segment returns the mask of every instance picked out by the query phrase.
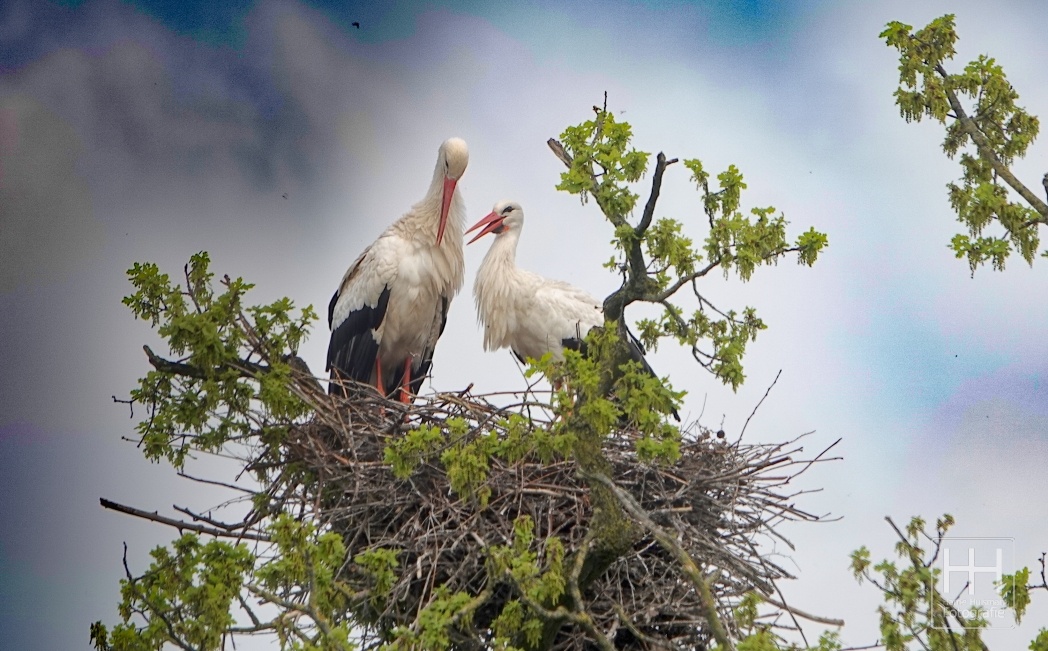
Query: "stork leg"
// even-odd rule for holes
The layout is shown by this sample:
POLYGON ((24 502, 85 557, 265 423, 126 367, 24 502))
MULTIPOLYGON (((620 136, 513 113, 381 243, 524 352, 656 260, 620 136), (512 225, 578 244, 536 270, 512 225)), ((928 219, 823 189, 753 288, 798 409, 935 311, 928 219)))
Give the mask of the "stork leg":
POLYGON ((411 377, 411 371, 412 357, 409 355, 406 359, 402 377, 402 381, 400 391, 400 401, 405 404, 410 404, 410 391, 409 389, 411 377))
POLYGON ((375 370, 376 374, 376 387, 381 397, 386 397, 382 375, 381 366, 381 362, 380 357, 376 356, 375 370))

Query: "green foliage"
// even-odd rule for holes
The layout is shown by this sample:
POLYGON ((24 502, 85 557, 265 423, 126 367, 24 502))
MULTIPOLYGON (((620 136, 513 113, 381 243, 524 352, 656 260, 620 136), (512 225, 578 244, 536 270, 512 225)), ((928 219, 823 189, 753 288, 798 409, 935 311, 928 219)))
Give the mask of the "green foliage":
POLYGON ((1048 651, 1048 629, 1042 628, 1037 636, 1028 647, 1030 651, 1048 651))
POLYGON ((193 375, 175 375, 163 366, 152 369, 131 393, 132 401, 146 406, 149 415, 137 425, 146 456, 155 461, 163 458, 181 468, 192 449, 215 453, 229 440, 248 435, 258 420, 286 422, 307 415, 306 406, 286 388, 290 372, 285 356, 294 355, 316 317, 310 305, 293 315, 294 305, 286 297, 268 305, 243 308, 243 297, 254 286, 240 278, 222 280, 223 291, 216 293, 208 253, 196 253, 185 268, 185 286, 176 284, 153 263, 136 263, 127 273, 136 291, 122 300, 138 318, 149 321, 166 341, 170 351, 193 375))
POLYGON ((630 190, 626 184, 638 181, 647 169, 648 153, 629 148, 633 130, 627 122, 615 122, 613 114, 603 111, 594 119, 566 129, 560 138, 564 146, 574 156, 571 167, 562 174, 556 189, 578 195, 584 203, 592 194, 604 211, 623 218, 631 212, 636 204, 638 195, 630 190), (594 178, 592 171, 595 165, 603 171, 599 178, 594 178))
MULTIPOLYGON (((801 647, 794 643, 789 643, 774 632, 773 627, 759 621, 759 606, 763 601, 757 592, 750 592, 734 607, 734 621, 740 632, 736 651, 800 651, 801 647)), ((826 630, 820 637, 815 645, 802 647, 808 651, 840 651, 844 648, 838 632, 826 630)), ((713 651, 719 651, 723 647, 717 646, 713 651)))
MULTIPOLYGON (((948 514, 937 520, 934 535, 928 532, 925 520, 913 517, 903 532, 895 529, 900 538, 894 547, 899 562, 886 559, 873 565, 867 547, 862 547, 851 554, 851 570, 859 583, 869 582, 882 592, 885 603, 879 607, 881 643, 887 651, 904 651, 915 647, 931 651, 985 651, 982 633, 989 623, 977 607, 973 613, 954 607, 951 595, 944 595, 938 590, 940 570, 934 566, 947 533, 956 521, 948 514), (929 553, 921 545, 926 542, 933 546, 929 553)), ((1007 607, 1013 609, 1016 621, 1020 621, 1029 602, 1028 586, 1029 570, 1024 568, 1013 575, 1004 575, 998 587, 1007 607)), ((1029 648, 1042 651, 1037 645, 1048 641, 1048 636, 1043 631, 1029 648)))
POLYGON ((673 390, 668 380, 654 377, 635 361, 629 360, 614 367, 620 340, 615 330, 604 328, 591 331, 585 340, 586 355, 572 350, 565 351, 563 362, 557 362, 548 354, 539 360, 528 360, 532 363, 526 373, 529 377, 539 372, 562 383, 560 388, 554 391, 553 406, 557 417, 554 423, 551 444, 563 454, 574 449, 575 437, 571 428, 571 416, 576 415, 586 422, 598 440, 602 440, 627 423, 636 428, 641 436, 634 442, 640 459, 652 462, 673 463, 679 456, 680 430, 665 417, 680 406, 684 393, 673 390), (609 367, 616 369, 608 383, 609 367))
POLYGON ((840 651, 844 648, 838 632, 834 631, 825 631, 820 637, 814 651, 840 651))
MULTIPOLYGON (((514 520, 514 537, 511 545, 498 546, 491 548, 489 558, 492 578, 508 579, 525 601, 547 608, 555 605, 565 593, 567 580, 564 564, 565 560, 565 550, 560 540, 555 536, 544 540, 545 550, 541 555, 535 550, 534 524, 529 515, 523 515, 514 520)), ((509 602, 494 624, 495 635, 510 640, 520 636, 531 648, 538 644, 542 631, 542 621, 531 609, 518 600, 509 602)))
POLYGON ((391 651, 400 650, 409 651, 443 651, 450 648, 451 644, 449 630, 456 622, 459 614, 471 602, 471 595, 464 592, 451 593, 443 586, 438 586, 435 590, 434 598, 419 614, 417 628, 407 627, 398 627, 394 632, 394 641, 386 647, 391 651))
POLYGON ((391 465, 394 475, 399 479, 406 479, 415 471, 418 466, 437 454, 444 447, 446 440, 442 429, 436 425, 422 424, 416 428, 393 440, 387 445, 384 451, 384 459, 386 463, 391 465))
POLYGON ((614 230, 613 246, 617 252, 605 266, 623 272, 623 287, 604 306, 609 319, 618 319, 620 308, 638 300, 662 305, 661 317, 639 321, 638 328, 643 344, 655 350, 660 339, 667 336, 692 349, 696 360, 723 382, 737 389, 745 379, 742 362, 747 344, 765 327, 752 308, 720 311, 701 294, 696 282, 718 266, 726 278, 733 274, 747 282, 758 267, 775 262, 788 253, 798 253, 798 263, 811 266, 827 243, 827 237, 811 228, 792 244, 786 238, 786 219, 773 208, 754 208, 742 213, 742 195, 747 186, 740 171, 733 164, 716 176, 720 189, 710 190, 710 175, 697 158, 682 161, 702 194, 701 201, 710 228, 701 249, 685 231, 685 222, 670 218, 655 218, 653 196, 639 225, 628 220, 640 196, 628 185, 639 180, 648 167, 648 154, 631 147, 632 131, 627 123, 617 121, 611 112, 599 109, 596 118, 565 130, 561 138, 571 164, 557 187, 585 199, 594 197, 614 230), (691 283, 698 305, 694 311, 687 310, 674 300, 679 289, 691 283))
POLYGON ((736 647, 737 651, 779 651, 781 648, 775 635, 767 628, 762 627, 755 632, 748 635, 741 640, 736 647))
POLYGON ((439 459, 456 494, 476 499, 481 508, 487 505, 492 491, 485 484, 493 459, 509 465, 526 458, 536 458, 544 462, 569 456, 576 451, 576 435, 569 421, 574 414, 584 420, 601 441, 628 422, 641 434, 634 442, 640 459, 651 462, 672 463, 679 457, 680 433, 665 417, 679 406, 684 393, 672 391, 667 381, 654 377, 633 360, 621 364, 614 378, 610 395, 603 388, 603 377, 619 339, 614 331, 598 329, 588 335, 585 345, 586 355, 568 349, 563 362, 556 362, 549 353, 539 360, 532 360, 526 374, 542 373, 557 380, 553 403, 555 417, 550 429, 533 427, 521 414, 511 414, 482 435, 475 435, 463 419, 449 418, 441 426, 424 424, 391 441, 385 449, 385 459, 399 479, 406 479, 422 464, 439 459))
MULTIPOLYGON (((339 572, 346 560, 346 549, 340 536, 332 532, 320 532, 312 522, 296 520, 288 514, 279 514, 269 528, 276 548, 270 559, 260 565, 254 572, 255 583, 248 584, 248 590, 262 601, 276 604, 291 613, 297 613, 309 618, 319 630, 313 637, 302 637, 300 622, 286 616, 278 617, 269 624, 276 632, 282 648, 306 651, 348 651, 354 647, 350 638, 353 623, 350 618, 351 606, 358 597, 345 581, 339 578, 339 572)), ((381 555, 378 551, 369 560, 381 555)))
POLYGON ((396 574, 395 570, 399 565, 397 558, 400 553, 396 550, 385 548, 373 548, 354 556, 354 563, 360 566, 373 579, 373 587, 371 591, 371 599, 376 602, 386 597, 396 579, 396 574))
POLYGON ((1039 119, 1017 104, 1019 95, 1008 81, 1002 67, 992 58, 982 54, 957 74, 949 74, 943 65, 956 54, 955 45, 958 39, 953 16, 948 14, 934 20, 923 29, 913 32, 911 26, 896 21, 889 23, 880 36, 900 53, 899 65, 900 83, 894 95, 902 117, 908 122, 930 117, 947 127, 942 149, 952 159, 958 155, 962 171, 960 182, 947 184, 951 206, 969 233, 954 235, 950 245, 958 258, 967 258, 972 273, 988 261, 995 270, 1002 270, 1009 255, 1015 250, 1031 265, 1039 244, 1038 225, 1048 223, 1048 207, 1011 174, 1009 167, 1015 159, 1023 157, 1039 133, 1039 119), (995 221, 1003 229, 1003 234, 984 235, 984 230, 995 221), (1020 195, 1024 202, 1015 201, 1008 191, 1008 185, 1020 195))
POLYGON ((657 291, 665 291, 676 278, 685 277, 694 273, 696 265, 703 259, 698 256, 691 239, 683 234, 683 223, 669 218, 662 218, 654 221, 648 231, 644 240, 645 251, 656 267, 653 277, 657 291))
POLYGON ((388 443, 384 452, 386 463, 390 464, 397 479, 407 479, 421 464, 439 461, 447 473, 453 491, 458 495, 477 499, 481 507, 486 506, 491 494, 490 488, 485 485, 492 460, 498 460, 509 465, 530 457, 547 462, 555 458, 564 458, 571 453, 573 438, 563 430, 555 432, 535 427, 520 414, 512 414, 491 425, 491 429, 483 435, 474 436, 468 424, 460 418, 448 418, 442 426, 423 424, 388 443))
POLYGON ((159 650, 168 643, 176 641, 186 647, 207 651, 221 649, 225 631, 234 622, 229 607, 239 594, 246 574, 253 566, 255 558, 244 544, 232 545, 218 540, 202 543, 196 534, 186 534, 172 543, 171 548, 157 547, 151 553, 153 560, 148 571, 140 577, 121 580, 122 601, 119 610, 122 621, 110 632, 99 621, 91 626, 91 642, 98 651, 134 651, 159 650))
POLYGON ((798 264, 809 266, 813 265, 817 259, 818 255, 828 244, 828 238, 825 234, 815 231, 814 227, 810 227, 809 230, 798 236, 795 246, 798 250, 798 264))
POLYGON ((465 443, 453 445, 441 454, 441 461, 445 468, 453 491, 457 494, 476 498, 482 508, 487 505, 491 492, 490 488, 483 485, 488 476, 490 458, 498 445, 498 432, 492 432, 487 436, 465 443))
POLYGON ((513 640, 521 636, 528 644, 535 645, 540 638, 542 628, 541 621, 529 613, 519 599, 513 599, 506 603, 499 615, 494 621, 492 625, 494 636, 494 648, 507 650, 520 648, 513 645, 513 640))
POLYGON ((101 621, 95 621, 90 626, 90 642, 96 651, 110 651, 111 647, 108 641, 108 629, 101 621))
POLYGON ((1028 582, 1030 574, 1029 568, 1025 567, 1010 575, 1002 575, 1001 581, 997 583, 998 589, 1007 607, 1011 608, 1014 612, 1016 623, 1020 623, 1030 601, 1028 582))

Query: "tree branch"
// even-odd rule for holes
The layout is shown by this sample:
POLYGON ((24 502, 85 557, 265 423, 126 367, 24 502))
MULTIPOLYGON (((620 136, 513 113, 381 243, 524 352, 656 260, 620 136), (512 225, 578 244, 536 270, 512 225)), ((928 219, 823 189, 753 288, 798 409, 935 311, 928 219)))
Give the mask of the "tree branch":
POLYGON ((764 395, 758 402, 747 418, 741 431, 739 437, 740 441, 744 435, 750 421, 776 384, 782 372, 780 368, 774 379, 766 391, 764 395))
MULTIPOLYGON (((1011 170, 997 156, 985 135, 978 126, 966 113, 955 92, 947 86, 945 92, 950 103, 964 132, 969 135, 975 144, 981 156, 990 163, 996 173, 1036 211, 1043 217, 1038 223, 1048 224, 1048 205, 1037 196, 1012 174, 1011 170)), ((937 64, 935 69, 944 79, 948 79, 949 75, 941 64, 937 64)))
POLYGON ((656 168, 653 176, 652 189, 642 215, 641 221, 635 229, 635 234, 638 239, 641 239, 652 221, 654 214, 655 206, 660 194, 663 174, 667 166, 676 162, 677 158, 667 161, 663 152, 658 152, 656 160, 656 168))
POLYGON ((245 531, 250 527, 255 525, 264 518, 264 513, 253 511, 254 515, 250 519, 239 523, 231 524, 225 523, 194 512, 187 508, 171 505, 175 510, 184 514, 199 522, 203 522, 214 527, 219 530, 228 532, 245 531))
MULTIPOLYGON (((177 635, 173 625, 163 612, 148 601, 148 597, 138 589, 137 582, 142 577, 136 578, 132 575, 127 562, 127 543, 122 544, 124 549, 122 560, 126 579, 128 583, 142 602, 144 606, 164 624, 168 634, 169 640, 185 651, 198 651, 190 646, 177 635)), ((141 615, 145 616, 145 612, 138 611, 141 615)))
POLYGON ((799 617, 818 623, 834 626, 843 627, 845 624, 845 620, 841 619, 823 617, 811 614, 799 609, 776 600, 770 596, 760 595, 761 599, 771 605, 791 613, 799 617))
MULTIPOLYGON (((181 362, 175 362, 164 358, 158 355, 147 345, 142 346, 149 362, 156 370, 173 375, 198 379, 207 379, 215 369, 205 369, 181 362)), ((299 375, 311 389, 323 394, 323 389, 305 361, 297 355, 287 355, 281 360, 290 366, 295 373, 299 375)), ((272 371, 270 366, 241 359, 232 364, 216 367, 220 369, 234 369, 244 378, 253 379, 258 375, 272 371)))
POLYGON ((675 283, 659 294, 650 294, 639 299, 647 302, 658 303, 666 300, 674 294, 684 285, 706 275, 720 264, 720 260, 709 262, 704 268, 691 274, 679 278, 675 283))
MULTIPOLYGON (((634 229, 634 234, 628 254, 629 272, 621 287, 606 298, 603 305, 605 318, 610 321, 622 321, 625 308, 633 302, 646 299, 651 280, 647 272, 647 268, 641 244, 645 233, 651 223, 660 191, 665 168, 677 159, 668 162, 664 153, 658 152, 656 159, 656 164, 652 182, 652 188, 640 222, 634 229)), ((609 218, 608 211, 604 211, 609 218)))
POLYGON ((104 508, 174 527, 180 531, 192 531, 222 538, 248 539, 266 542, 273 542, 270 537, 260 534, 244 531, 236 533, 174 519, 162 516, 155 512, 149 512, 110 501, 104 498, 100 498, 100 504, 104 508))
MULTIPOLYGON (((950 612, 950 613, 962 627, 966 629, 971 627, 971 625, 961 612, 951 603, 944 598, 939 592, 932 587, 932 595, 939 606, 950 612)), ((919 548, 915 547, 906 537, 889 516, 885 516, 885 519, 896 533, 901 542, 908 546, 910 563, 914 568, 919 569, 923 567, 917 554, 919 548)), ((978 640, 981 651, 990 651, 982 639, 978 640)))
POLYGON ((560 142, 554 138, 549 138, 547 144, 554 154, 564 165, 570 169, 573 163, 573 159, 560 142))
POLYGON ((656 524, 631 495, 616 484, 606 475, 599 473, 587 473, 579 469, 590 478, 605 486, 619 501, 623 508, 640 524, 652 534, 660 545, 675 558, 695 588, 711 632, 720 647, 726 651, 734 651, 734 644, 728 636, 717 610, 709 582, 689 555, 672 536, 656 524))

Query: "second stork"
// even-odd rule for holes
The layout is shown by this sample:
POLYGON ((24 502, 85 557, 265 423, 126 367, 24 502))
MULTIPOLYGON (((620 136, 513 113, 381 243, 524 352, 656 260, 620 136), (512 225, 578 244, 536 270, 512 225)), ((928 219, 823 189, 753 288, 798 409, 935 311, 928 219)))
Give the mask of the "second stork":
MULTIPOLYGON (((580 350, 590 329, 605 325, 602 303, 586 292, 562 281, 549 279, 516 266, 516 251, 524 220, 523 209, 519 203, 503 201, 495 205, 492 211, 466 232, 482 229, 470 242, 471 243, 490 233, 497 235, 478 271, 473 290, 479 321, 484 327, 484 350, 509 348, 522 363, 528 358, 540 359, 548 351, 556 361, 563 360, 565 348, 580 350)), ((632 358, 654 377, 654 372, 648 364, 638 343, 630 336, 628 344, 632 358)))

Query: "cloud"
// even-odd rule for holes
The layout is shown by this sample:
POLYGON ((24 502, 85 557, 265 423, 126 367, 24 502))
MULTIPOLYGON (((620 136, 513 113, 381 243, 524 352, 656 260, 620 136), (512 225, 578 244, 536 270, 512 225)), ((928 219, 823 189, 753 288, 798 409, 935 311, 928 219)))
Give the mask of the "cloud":
POLYGON ((0 266, 0 292, 6 292, 24 283, 60 277, 99 253, 104 235, 103 225, 94 215, 88 186, 77 166, 84 146, 70 125, 31 97, 19 94, 0 98, 0 266))

